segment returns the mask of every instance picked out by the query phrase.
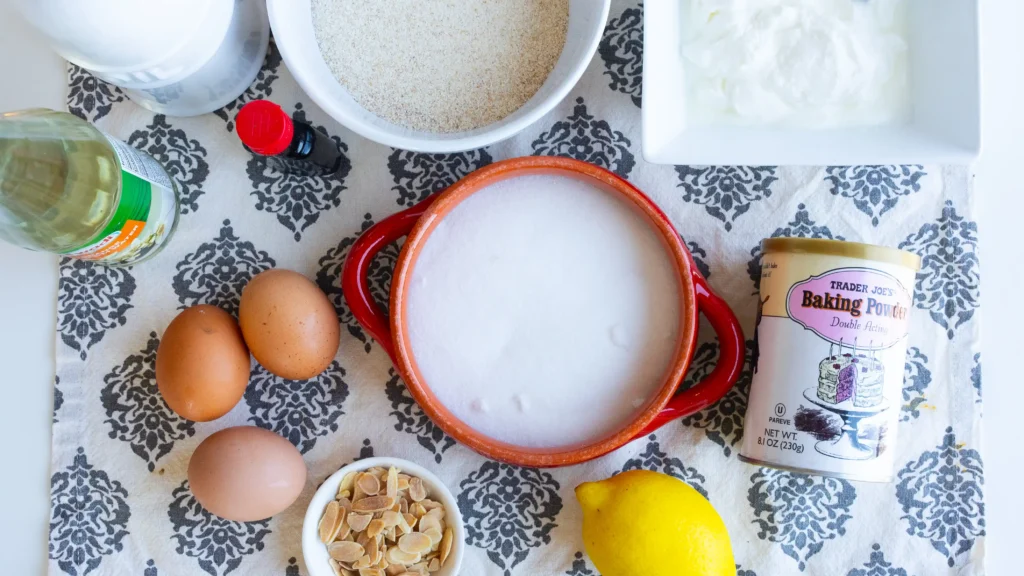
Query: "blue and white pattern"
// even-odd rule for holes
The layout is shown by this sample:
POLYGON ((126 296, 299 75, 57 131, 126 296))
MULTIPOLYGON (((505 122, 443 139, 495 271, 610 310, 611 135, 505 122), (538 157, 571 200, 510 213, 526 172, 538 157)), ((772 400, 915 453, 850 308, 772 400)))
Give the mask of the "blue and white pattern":
POLYGON ((532 144, 533 155, 565 156, 592 163, 614 172, 626 179, 637 163, 630 149, 632 142, 621 132, 613 129, 607 121, 599 119, 589 112, 583 98, 579 97, 576 101, 573 114, 569 118, 554 123, 549 130, 541 134, 532 144))
POLYGON ((413 399, 405 384, 394 369, 389 369, 389 378, 385 385, 385 392, 392 408, 390 415, 395 418, 394 429, 415 436, 417 443, 432 454, 435 462, 441 465, 444 453, 455 445, 455 440, 449 436, 438 426, 432 421, 413 399))
POLYGON ((933 548, 945 557, 949 567, 955 566, 962 555, 969 552, 979 538, 985 535, 983 488, 984 480, 982 459, 978 451, 958 442, 952 428, 947 428, 942 441, 935 449, 925 452, 902 468, 897 475, 896 497, 902 509, 907 533, 928 540, 933 548))
POLYGON ((56 562, 61 571, 72 576, 84 576, 97 570, 104 558, 122 550, 124 539, 129 535, 127 525, 132 513, 127 501, 129 495, 122 483, 109 477, 106 472, 89 463, 83 448, 79 446, 70 465, 51 476, 51 511, 49 531, 49 558, 56 562))
MULTIPOLYGON (((808 210, 805 204, 799 204, 796 213, 787 226, 778 228, 771 234, 771 238, 784 237, 793 237, 838 240, 846 240, 840 235, 834 235, 828 226, 821 225, 811 218, 808 210)), ((754 284, 755 293, 760 288, 761 266, 761 257, 762 253, 760 241, 750 251, 751 259, 746 266, 748 274, 754 284)))
MULTIPOLYGON (((746 344, 745 367, 736 385, 718 402, 695 414, 680 419, 683 426, 704 430, 707 438, 720 447, 724 456, 728 457, 733 454, 733 449, 742 440, 743 430, 743 420, 746 410, 752 376, 754 341, 748 340, 746 344)), ((680 388, 684 390, 694 386, 710 373, 718 359, 718 342, 707 342, 699 345, 693 356, 690 369, 680 388)))
POLYGON ((947 200, 940 217, 936 222, 926 224, 900 244, 899 248, 919 254, 922 258, 922 266, 917 276, 914 294, 914 301, 917 307, 929 313, 932 319, 946 330, 948 338, 952 340, 958 328, 972 319, 976 310, 980 305, 980 266, 978 256, 977 224, 958 213, 952 202, 947 200))
POLYGON ((175 414, 167 405, 158 390, 155 373, 155 362, 159 341, 155 333, 151 333, 145 349, 126 358, 120 365, 115 367, 103 378, 104 386, 100 393, 100 400, 107 417, 105 421, 109 428, 108 437, 127 443, 131 450, 145 462, 149 472, 153 471, 157 462, 172 451, 176 441, 195 435, 194 423, 175 414))
POLYGON ((68 67, 69 83, 67 101, 68 111, 85 120, 95 122, 110 113, 114 105, 127 99, 121 89, 98 78, 83 68, 69 62, 68 67))
POLYGON ((682 191, 681 197, 683 201, 703 206, 707 214, 722 222, 726 231, 731 231, 737 219, 750 210, 753 204, 772 196, 772 185, 778 180, 776 167, 764 166, 745 167, 741 166, 675 166, 678 177, 678 186, 682 191))
MULTIPOLYGON (((311 490, 345 463, 374 455, 406 458, 430 469, 455 493, 468 526, 463 573, 475 576, 598 576, 580 538, 580 512, 572 490, 580 484, 639 467, 669 473, 705 492, 730 529, 738 576, 897 576, 981 576, 986 547, 980 434, 982 413, 979 236, 970 169, 954 166, 671 166, 646 163, 641 144, 644 1, 613 0, 596 54, 576 85, 552 111, 510 139, 452 155, 415 152, 374 144, 334 121, 303 92, 272 45, 258 77, 243 95, 214 114, 191 118, 169 118, 138 107, 120 91, 75 68, 69 69, 69 108, 106 132, 151 152, 179 182, 184 210, 173 238, 157 257, 130 268, 110 268, 64 259, 59 274, 51 468, 53 472, 49 576, 127 574, 135 576, 310 576, 297 535, 311 490), (354 319, 341 291, 340 273, 353 244, 366 229, 489 163, 535 154, 569 156, 605 166, 650 196, 683 237, 698 270, 735 311, 745 334, 745 365, 738 383, 723 399, 588 463, 566 468, 530 470, 489 461, 453 439, 420 409, 383 348, 354 319), (761 241, 769 235, 843 239, 911 250, 925 258, 916 282, 902 393, 891 399, 902 420, 892 446, 901 475, 891 484, 863 484, 759 469, 737 460, 753 372, 761 354, 754 338, 761 241), (152 357, 169 322, 184 307, 209 303, 237 316, 240 293, 252 276, 270 268, 292 269, 315 281, 336 309, 342 329, 339 350, 329 371, 309 381, 292 382, 273 377, 255 363, 247 393, 231 411, 213 422, 191 423, 172 415, 155 389, 152 357), (189 455, 202 440, 219 429, 254 424, 285 436, 301 450, 309 471, 308 487, 293 506, 265 522, 238 524, 208 515, 194 499, 186 484, 189 455), (344 143, 347 175, 329 182, 293 181, 269 171, 249 179, 253 157, 239 144, 233 119, 241 105, 256 98, 269 98, 344 143), (956 439, 939 441, 948 426, 956 439)), ((391 279, 404 239, 383 248, 370 265, 369 290, 382 311, 388 311, 391 279)), ((714 369, 720 348, 702 314, 694 354, 681 388, 692 387, 714 369)))
POLYGON ((882 552, 880 544, 876 543, 872 545, 872 550, 869 561, 864 564, 862 568, 856 568, 850 571, 846 576, 908 576, 906 570, 894 566, 892 562, 886 560, 884 553, 882 552))
POLYGON ((204 193, 203 186, 210 173, 210 167, 206 159, 208 153, 205 147, 196 139, 192 138, 181 129, 173 126, 164 115, 156 115, 144 129, 133 132, 126 141, 130 145, 148 153, 160 163, 177 183, 179 188, 179 198, 182 214, 194 213, 199 207, 198 200, 204 193))
POLYGON ((643 452, 635 457, 628 460, 623 466, 621 471, 625 472, 629 470, 651 470, 672 476, 685 482, 707 499, 708 493, 704 485, 706 478, 696 469, 686 465, 678 458, 669 456, 660 446, 656 436, 653 434, 648 437, 648 442, 643 452))
POLYGON ((434 193, 440 192, 468 174, 491 163, 493 159, 486 149, 473 150, 466 152, 443 154, 434 154, 411 152, 394 148, 386 163, 394 181, 394 186, 390 189, 398 194, 396 201, 398 205, 408 207, 414 205, 434 193))
POLYGON ((562 507, 562 500, 559 494, 560 485, 550 473, 542 470, 518 467, 488 460, 459 484, 458 504, 466 524, 466 543, 485 550, 489 559, 503 571, 504 576, 510 576, 514 568, 526 560, 531 549, 551 543, 551 532, 557 525, 556 518, 562 507))
POLYGON ((920 408, 927 400, 925 392, 932 380, 931 371, 927 368, 928 358, 916 347, 909 347, 907 351, 904 376, 904 384, 902 390, 902 402, 900 420, 905 421, 918 418, 920 414, 920 408))
POLYGON ((831 194, 852 199, 857 209, 870 217, 873 226, 879 226, 879 218, 894 208, 902 196, 906 196, 921 190, 921 179, 927 175, 922 166, 918 165, 890 166, 877 165, 873 166, 838 166, 828 167, 826 171, 826 179, 831 185, 831 194))
POLYGON ((135 279, 128 268, 110 268, 83 261, 64 258, 59 267, 57 330, 60 340, 68 347, 77 352, 81 360, 86 360, 89 349, 100 342, 109 331, 127 323, 126 313, 133 307, 131 301, 136 289, 135 279))
MULTIPOLYGON (((167 511, 167 516, 173 530, 172 540, 177 554, 194 559, 200 570, 211 576, 224 576, 235 571, 246 558, 264 549, 266 545, 264 541, 271 533, 268 520, 243 523, 222 519, 205 510, 194 497, 186 481, 172 491, 172 500, 167 511)), ((187 568, 194 572, 194 565, 187 568)), ((244 571, 238 574, 252 573, 244 571)))
POLYGON ((595 571, 590 568, 583 552, 577 552, 572 562, 572 566, 569 570, 565 572, 566 576, 597 576, 595 571))
POLYGON ((176 265, 176 272, 170 282, 182 309, 199 304, 206 304, 219 306, 233 315, 237 314, 242 289, 249 280, 258 273, 276 266, 276 262, 267 252, 257 249, 252 242, 244 241, 237 237, 229 220, 224 220, 216 237, 210 242, 203 243, 176 265))
POLYGON ((974 364, 971 373, 971 383, 977 394, 977 402, 981 402, 982 396, 982 374, 981 353, 976 353, 973 358, 974 364))
POLYGON ((339 430, 339 419, 345 414, 344 403, 349 395, 349 388, 344 379, 346 372, 335 360, 324 372, 308 380, 290 380, 271 374, 258 363, 254 368, 243 396, 250 409, 250 423, 272 431, 287 439, 303 453, 310 451, 319 439, 339 430))
POLYGON ((794 560, 799 571, 805 571, 809 560, 821 551, 825 544, 846 534, 846 523, 852 519, 851 508, 857 495, 856 490, 850 482, 840 479, 811 476, 766 468, 762 469, 751 476, 751 485, 748 492, 748 500, 754 514, 758 538, 779 544, 783 552, 794 560))
POLYGON ((605 65, 604 75, 608 78, 609 88, 629 96, 634 105, 639 108, 642 100, 643 42, 643 4, 639 3, 634 6, 626 8, 617 16, 611 16, 598 49, 598 53, 605 65))

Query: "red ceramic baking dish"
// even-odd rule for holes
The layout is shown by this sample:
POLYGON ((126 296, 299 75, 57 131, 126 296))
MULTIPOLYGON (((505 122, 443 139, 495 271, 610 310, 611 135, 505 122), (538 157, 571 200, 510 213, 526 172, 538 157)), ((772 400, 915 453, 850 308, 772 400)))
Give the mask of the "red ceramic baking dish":
POLYGON ((597 458, 677 418, 692 414, 718 401, 735 384, 743 365, 744 338, 737 320, 725 301, 714 293, 696 267, 689 252, 671 222, 649 198, 625 180, 599 166, 567 158, 538 156, 504 160, 477 170, 445 190, 404 211, 395 214, 366 230, 352 247, 342 272, 342 288, 354 317, 388 353, 413 396, 427 415, 449 435, 487 457, 518 465, 540 467, 566 466, 597 458), (677 271, 680 290, 680 328, 676 352, 656 397, 633 420, 612 434, 585 445, 547 449, 518 446, 496 440, 478 432, 453 415, 435 396, 419 369, 410 347, 406 318, 407 292, 413 269, 423 246, 440 221, 459 203, 490 184, 513 177, 542 173, 554 173, 590 181, 603 190, 620 195, 643 214, 663 240, 677 271), (698 315, 704 313, 719 339, 720 355, 716 368, 702 381, 685 391, 677 392, 691 361, 697 337, 698 315), (403 236, 407 236, 394 272, 390 296, 391 318, 386 317, 372 299, 367 275, 372 259, 382 248, 403 236))

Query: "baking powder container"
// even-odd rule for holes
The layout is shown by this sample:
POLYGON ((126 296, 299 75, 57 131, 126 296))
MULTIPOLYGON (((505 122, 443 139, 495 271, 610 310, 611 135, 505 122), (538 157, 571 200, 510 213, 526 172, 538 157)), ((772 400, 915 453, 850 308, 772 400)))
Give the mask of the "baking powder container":
POLYGON ((914 278, 920 266, 919 256, 891 248, 831 240, 795 238, 772 238, 763 241, 758 318, 753 356, 753 377, 739 458, 745 462, 799 472, 866 481, 889 482, 892 478, 914 278))

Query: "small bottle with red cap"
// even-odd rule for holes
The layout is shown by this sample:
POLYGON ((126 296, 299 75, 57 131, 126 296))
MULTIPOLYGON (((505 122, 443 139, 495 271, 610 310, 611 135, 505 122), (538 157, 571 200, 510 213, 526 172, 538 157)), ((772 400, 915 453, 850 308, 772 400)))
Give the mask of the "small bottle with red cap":
POLYGON ((342 165, 344 157, 336 142, 326 135, 308 124, 294 121, 278 104, 264 100, 256 100, 244 105, 236 117, 236 131, 243 144, 253 153, 267 158, 271 165, 278 170, 305 175, 328 175, 336 173, 342 165))

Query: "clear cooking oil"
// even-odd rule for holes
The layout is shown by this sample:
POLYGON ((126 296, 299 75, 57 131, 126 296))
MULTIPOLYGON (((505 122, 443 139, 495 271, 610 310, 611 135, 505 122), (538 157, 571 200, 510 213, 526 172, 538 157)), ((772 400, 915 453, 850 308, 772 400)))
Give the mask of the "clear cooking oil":
POLYGON ((162 249, 174 232, 179 214, 178 187, 162 166, 150 156, 104 133, 89 123, 69 113, 37 109, 0 114, 0 239, 30 249, 49 252, 115 266, 133 265, 152 257, 162 249))

